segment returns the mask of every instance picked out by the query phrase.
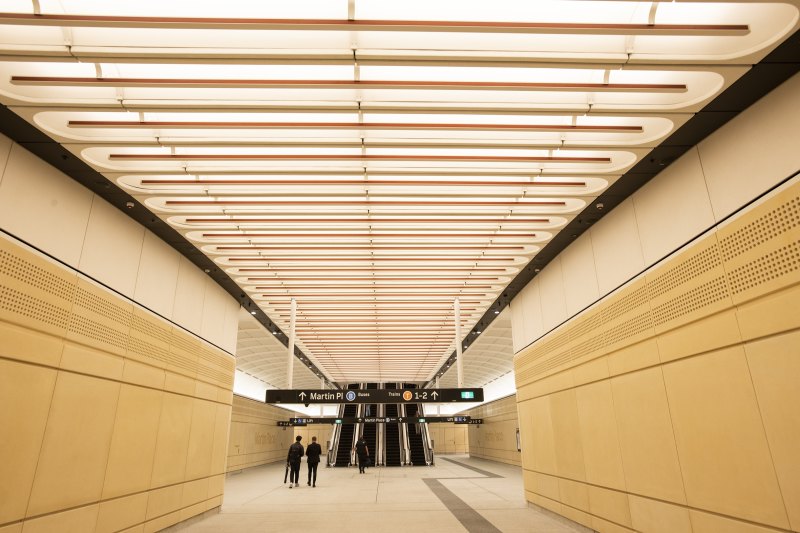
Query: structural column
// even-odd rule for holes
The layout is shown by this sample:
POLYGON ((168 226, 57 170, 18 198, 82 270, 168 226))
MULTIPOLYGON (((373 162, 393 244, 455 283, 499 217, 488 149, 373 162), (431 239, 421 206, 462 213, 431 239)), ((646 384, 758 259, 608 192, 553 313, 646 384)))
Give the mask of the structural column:
POLYGON ((463 385, 462 351, 461 334, 460 305, 460 301, 457 297, 454 302, 455 330, 456 356, 457 382, 457 387, 462 389, 463 385))
POLYGON ((293 370, 294 354, 295 336, 296 314, 297 306, 296 301, 293 297, 291 300, 290 321, 288 348, 287 379, 287 389, 292 389, 293 381, 293 370))

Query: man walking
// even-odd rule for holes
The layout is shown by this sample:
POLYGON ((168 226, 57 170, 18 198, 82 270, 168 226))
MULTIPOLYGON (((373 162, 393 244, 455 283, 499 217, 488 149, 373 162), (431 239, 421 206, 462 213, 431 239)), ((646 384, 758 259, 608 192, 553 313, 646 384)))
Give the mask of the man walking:
POLYGON ((302 436, 298 435, 296 438, 296 442, 290 446, 287 457, 287 463, 290 468, 290 483, 289 487, 291 490, 293 482, 295 487, 299 487, 299 472, 301 460, 304 454, 304 449, 300 442, 302 440, 302 436))
POLYGON ((355 449, 358 459, 359 472, 363 474, 367 465, 369 458, 369 451, 365 440, 364 439, 363 434, 358 440, 356 444, 355 449))
POLYGON ((308 447, 306 451, 308 471, 308 485, 314 487, 316 486, 317 469, 322 451, 321 446, 316 442, 317 438, 313 435, 312 442, 308 447))

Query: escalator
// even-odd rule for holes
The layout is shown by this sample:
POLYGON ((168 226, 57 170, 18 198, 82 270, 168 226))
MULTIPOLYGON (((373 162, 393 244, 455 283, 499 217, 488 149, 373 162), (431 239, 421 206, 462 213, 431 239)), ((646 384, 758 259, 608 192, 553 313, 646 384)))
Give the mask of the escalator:
MULTIPOLYGON (((401 466, 401 454, 400 441, 399 424, 395 423, 387 423, 385 426, 385 439, 386 453, 385 466, 401 466)), ((398 409, 397 404, 385 404, 385 417, 398 417, 398 409)), ((397 387, 393 384, 386 384, 386 389, 393 389, 397 387)))
MULTIPOLYGON (((339 467, 346 467, 350 465, 351 459, 351 452, 354 442, 354 436, 355 424, 342 424, 334 466, 339 467)), ((358 404, 347 404, 344 408, 343 417, 348 418, 353 418, 357 416, 357 410, 358 404)), ((349 389, 357 389, 359 384, 352 384, 347 387, 349 389)))
MULTIPOLYGON (((372 466, 377 466, 378 451, 376 446, 377 440, 377 424, 373 423, 363 423, 363 437, 367 445, 369 452, 372 466)), ((377 404, 367 404, 364 408, 364 418, 376 417, 378 412, 378 408, 377 404)), ((378 387, 377 383, 367 383, 366 388, 369 389, 377 389, 378 387)))
MULTIPOLYGON (((420 430, 420 424, 407 424, 410 456, 412 466, 427 466, 423 441, 423 436, 420 430)), ((406 416, 410 418, 417 417, 419 408, 418 404, 405 404, 406 416)))

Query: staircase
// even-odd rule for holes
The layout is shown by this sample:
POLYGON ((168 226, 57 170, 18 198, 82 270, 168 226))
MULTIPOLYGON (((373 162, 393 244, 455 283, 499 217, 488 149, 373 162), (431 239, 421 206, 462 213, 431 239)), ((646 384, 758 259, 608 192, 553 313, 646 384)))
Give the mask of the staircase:
MULTIPOLYGON (((346 467, 350 465, 351 457, 351 452, 354 441, 353 440, 355 424, 342 424, 334 467, 346 467)), ((356 417, 358 404, 346 404, 344 410, 343 417, 356 417)), ((347 389, 358 389, 358 384, 350 384, 347 389)))
MULTIPOLYGON (((408 424, 408 434, 411 462, 413 466, 427 466, 423 444, 423 435, 419 430, 420 424, 408 424)), ((406 404, 406 414, 408 418, 417 417, 419 408, 418 404, 406 404)))
MULTIPOLYGON (((387 423, 385 427, 386 466, 401 466, 401 453, 399 431, 399 424, 395 423, 387 423)), ((398 417, 398 410, 396 404, 385 404, 385 417, 398 417)), ((396 389, 396 384, 386 384, 386 389, 396 389)))

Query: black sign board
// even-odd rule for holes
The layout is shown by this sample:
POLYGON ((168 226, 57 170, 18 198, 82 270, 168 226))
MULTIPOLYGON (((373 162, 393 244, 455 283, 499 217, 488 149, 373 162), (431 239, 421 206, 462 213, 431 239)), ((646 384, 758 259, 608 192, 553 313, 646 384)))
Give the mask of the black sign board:
POLYGON ((327 417, 305 418, 293 418, 288 421, 279 421, 278 426, 305 426, 311 424, 349 424, 362 423, 367 424, 390 423, 403 423, 407 424, 424 423, 448 423, 465 424, 470 423, 470 417, 466 416, 431 416, 429 417, 353 417, 339 418, 327 417))
POLYGON ((339 390, 304 389, 272 390, 266 390, 266 403, 312 404, 339 404, 343 403, 366 404, 411 403, 483 402, 483 388, 455 388, 453 389, 373 389, 339 390))
POLYGON ((463 424, 478 425, 483 424, 483 419, 481 418, 475 418, 465 417, 468 419, 454 422, 457 424, 463 424))

